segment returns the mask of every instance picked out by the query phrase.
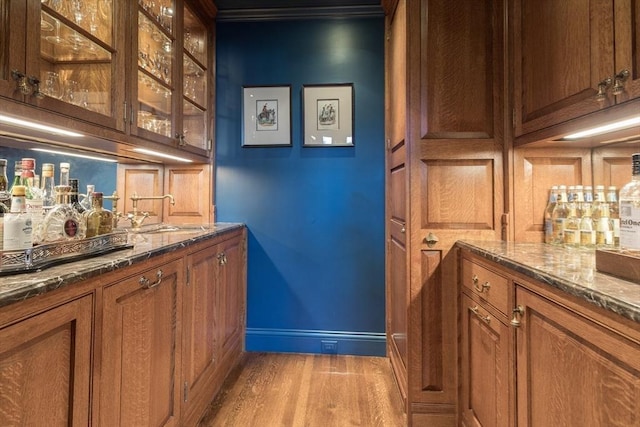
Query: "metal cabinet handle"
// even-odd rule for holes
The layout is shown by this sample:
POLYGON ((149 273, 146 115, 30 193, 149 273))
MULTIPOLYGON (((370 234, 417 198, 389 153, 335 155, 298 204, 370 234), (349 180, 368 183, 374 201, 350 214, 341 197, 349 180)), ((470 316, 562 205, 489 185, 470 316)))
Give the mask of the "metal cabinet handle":
POLYGON ((27 80, 30 85, 31 85, 33 89, 32 96, 33 96, 39 99, 43 99, 45 97, 44 93, 40 90, 40 81, 37 77, 33 76, 29 76, 27 80))
POLYGON ((436 235, 431 232, 429 232, 425 239, 425 241, 428 247, 430 248, 434 246, 439 240, 439 239, 436 235))
POLYGON ((144 276, 140 277, 139 281, 138 281, 142 288, 146 289, 150 289, 156 287, 161 283, 163 276, 163 271, 159 268, 156 273, 156 278, 157 280, 153 283, 149 282, 151 281, 144 276))
POLYGON ((612 93, 616 96, 621 95, 624 91, 624 82, 629 78, 630 74, 629 70, 624 69, 614 76, 614 84, 612 89, 612 93))
POLYGON ((225 253, 223 252, 222 252, 217 255, 217 260, 218 258, 219 265, 226 265, 227 263, 227 258, 225 253))
POLYGON ((490 324, 490 321, 491 319, 489 315, 484 316, 479 313, 479 309, 478 306, 473 306, 475 307, 469 307, 469 310, 475 314, 479 319, 488 324, 490 324))
POLYGON ((16 70, 12 70, 11 73, 12 78, 17 82, 17 88, 22 94, 27 95, 31 93, 31 89, 28 84, 26 74, 20 71, 16 70))
POLYGON ((512 319, 509 323, 514 327, 520 327, 521 325, 521 320, 522 316, 524 316, 525 312, 524 308, 520 305, 517 305, 512 311, 513 315, 512 319))
POLYGON ((596 100, 600 101, 601 102, 607 99, 607 91, 611 86, 613 82, 611 78, 607 76, 607 78, 598 83, 598 91, 596 95, 595 96, 596 100))
POLYGON ((491 286, 490 282, 488 281, 479 286, 478 285, 478 281, 476 276, 474 282, 474 289, 480 293, 482 293, 486 290, 489 290, 491 286))

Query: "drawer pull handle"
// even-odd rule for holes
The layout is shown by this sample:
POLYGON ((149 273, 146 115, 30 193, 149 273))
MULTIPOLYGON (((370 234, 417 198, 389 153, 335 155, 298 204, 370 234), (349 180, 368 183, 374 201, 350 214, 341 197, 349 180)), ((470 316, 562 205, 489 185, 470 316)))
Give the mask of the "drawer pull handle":
POLYGON ((469 307, 469 310, 473 312, 478 318, 488 324, 490 324, 490 320, 491 320, 489 315, 484 316, 479 313, 478 305, 474 307, 469 307))
POLYGON ((512 310, 513 316, 511 321, 510 322, 511 325, 516 328, 521 326, 521 318, 524 314, 525 312, 524 308, 520 305, 518 305, 512 310))
POLYGON ((483 284, 480 287, 478 284, 478 280, 477 276, 474 276, 474 281, 473 279, 474 284, 474 288, 477 292, 482 293, 486 290, 484 289, 489 290, 491 286, 491 285, 489 281, 487 281, 483 284))
POLYGON ((219 265, 226 265, 227 263, 227 258, 225 253, 223 252, 222 252, 217 255, 217 260, 218 258, 219 265))
POLYGON ((162 269, 158 269, 156 273, 156 276, 157 280, 153 283, 151 283, 149 279, 148 279, 144 276, 140 277, 139 282, 140 285, 145 289, 150 289, 156 287, 161 283, 163 275, 162 269))

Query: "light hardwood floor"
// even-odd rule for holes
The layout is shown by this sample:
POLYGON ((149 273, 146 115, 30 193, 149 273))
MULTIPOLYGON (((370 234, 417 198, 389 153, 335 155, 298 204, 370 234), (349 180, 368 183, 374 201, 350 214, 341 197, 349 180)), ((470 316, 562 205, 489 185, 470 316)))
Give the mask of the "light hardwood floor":
POLYGON ((296 354, 246 353, 240 367, 231 373, 222 389, 201 421, 200 427, 331 427, 354 426, 379 427, 398 427, 406 425, 406 419, 402 409, 402 402, 393 377, 388 359, 377 357, 296 354))

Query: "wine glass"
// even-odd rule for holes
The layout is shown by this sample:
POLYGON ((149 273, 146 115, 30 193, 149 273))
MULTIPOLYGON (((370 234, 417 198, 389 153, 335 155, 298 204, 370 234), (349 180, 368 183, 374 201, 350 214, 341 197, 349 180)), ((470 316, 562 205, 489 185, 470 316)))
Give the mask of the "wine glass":
POLYGON ((54 35, 48 36, 45 37, 45 40, 50 43, 59 45, 64 43, 64 39, 60 36, 60 21, 56 19, 54 19, 55 32, 54 35))
POLYGON ((58 99, 62 96, 60 78, 57 72, 52 71, 48 71, 45 73, 44 84, 44 92, 47 96, 58 99))

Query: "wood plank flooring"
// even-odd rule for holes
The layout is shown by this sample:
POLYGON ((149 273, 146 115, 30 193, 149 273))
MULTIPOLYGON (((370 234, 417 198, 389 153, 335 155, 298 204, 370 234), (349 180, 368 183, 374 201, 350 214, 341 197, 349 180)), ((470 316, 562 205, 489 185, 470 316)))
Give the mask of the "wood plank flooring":
POLYGON ((385 358, 335 355, 284 354, 264 353, 246 353, 240 367, 231 373, 220 392, 201 421, 199 427, 328 427, 356 426, 377 427, 400 427, 406 425, 406 418, 402 408, 402 402, 391 371, 389 360, 385 358))

